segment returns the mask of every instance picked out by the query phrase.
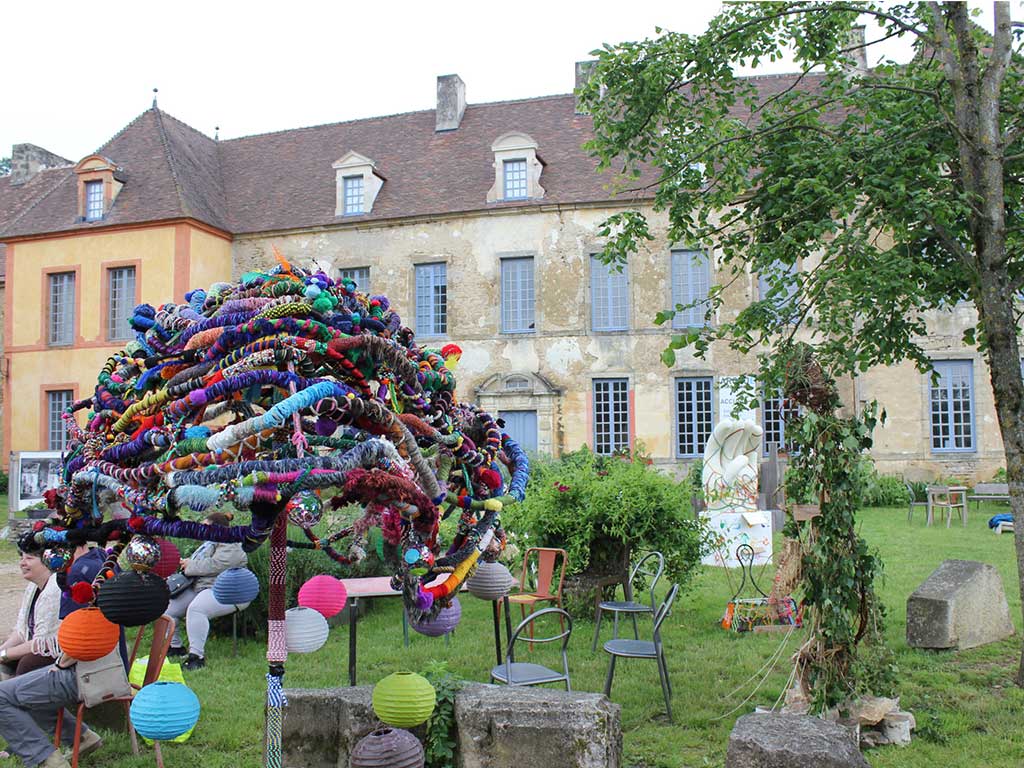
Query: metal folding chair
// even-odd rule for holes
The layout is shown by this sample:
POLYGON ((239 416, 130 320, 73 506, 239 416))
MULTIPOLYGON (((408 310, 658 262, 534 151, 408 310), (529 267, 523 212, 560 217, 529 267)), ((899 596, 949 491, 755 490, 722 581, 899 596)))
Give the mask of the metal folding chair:
POLYGON ((547 608, 532 613, 515 628, 509 641, 504 663, 496 665, 490 672, 491 681, 514 686, 524 686, 539 685, 564 681, 566 690, 571 690, 567 654, 567 648, 572 629, 572 620, 568 613, 558 608, 547 608), (516 641, 521 640, 532 645, 561 640, 562 673, 557 672, 539 664, 514 661, 514 652, 516 641), (560 630, 557 634, 547 637, 535 637, 533 633, 534 623, 539 619, 549 615, 557 615, 560 621, 560 630), (519 637, 528 626, 531 630, 531 636, 519 637))
POLYGON ((663 573, 665 565, 663 554, 653 551, 643 556, 632 569, 624 589, 625 601, 603 601, 598 604, 595 617, 595 631, 591 651, 596 651, 604 611, 613 612, 613 640, 618 638, 619 613, 627 614, 632 620, 635 640, 639 638, 636 616, 640 614, 650 613, 653 618, 656 612, 655 588, 663 573), (638 575, 646 578, 650 601, 646 603, 633 600, 633 584, 638 575))
POLYGON ((604 650, 611 655, 604 691, 605 695, 610 698, 617 658, 651 659, 657 662, 662 689, 669 721, 672 722, 671 697, 672 691, 659 630, 663 622, 668 615, 679 590, 679 584, 674 584, 659 609, 654 621, 653 641, 622 639, 608 640, 604 645, 604 650))

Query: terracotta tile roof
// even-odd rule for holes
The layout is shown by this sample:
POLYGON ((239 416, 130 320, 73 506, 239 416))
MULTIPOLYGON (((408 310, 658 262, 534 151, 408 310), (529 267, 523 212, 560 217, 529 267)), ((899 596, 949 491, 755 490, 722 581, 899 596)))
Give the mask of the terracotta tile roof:
MULTIPOLYGON (((43 233, 190 217, 235 234, 325 226, 344 222, 371 221, 549 204, 579 204, 613 200, 609 175, 596 173, 595 163, 580 146, 593 136, 591 118, 575 114, 572 94, 468 106, 458 130, 435 133, 435 112, 430 110, 283 131, 217 142, 156 108, 144 112, 97 151, 123 168, 126 182, 109 214, 101 222, 78 222, 76 181, 70 169, 47 170, 12 195, 0 178, 0 237, 43 233), (494 181, 492 142, 507 131, 524 132, 537 141, 544 170, 540 181, 546 196, 540 201, 487 204, 486 195, 494 181), (335 171, 331 164, 351 150, 375 161, 377 173, 386 180, 369 214, 353 217, 335 217, 335 171), (34 185, 46 188, 27 203, 21 196, 34 185)), ((794 86, 796 75, 754 77, 764 97, 794 86)), ((800 88, 816 88, 816 75, 800 81, 800 88)), ((750 115, 741 105, 734 116, 744 119, 750 115)))

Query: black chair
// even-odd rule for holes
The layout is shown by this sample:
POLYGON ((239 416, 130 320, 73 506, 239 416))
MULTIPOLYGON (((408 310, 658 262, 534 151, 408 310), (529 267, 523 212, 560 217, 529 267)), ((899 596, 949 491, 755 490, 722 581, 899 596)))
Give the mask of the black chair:
POLYGON ((539 685, 564 681, 566 690, 571 690, 567 656, 567 648, 572 629, 572 620, 568 613, 558 608, 548 608, 531 614, 516 627, 509 641, 505 662, 494 667, 490 672, 491 681, 514 686, 524 686, 539 685), (561 673, 538 664, 514 661, 514 646, 519 639, 532 645, 561 640, 561 654, 563 671, 561 673), (548 615, 557 615, 562 624, 559 633, 548 637, 527 636, 519 637, 528 626, 534 634, 534 621, 548 615))
POLYGON ((596 651, 603 614, 606 610, 613 613, 613 639, 617 639, 619 615, 621 613, 631 616, 635 639, 639 639, 636 615, 650 613, 653 617, 656 611, 655 588, 663 573, 665 565, 663 554, 657 552, 649 552, 641 558, 631 570, 628 581, 624 587, 625 601, 603 601, 598 604, 595 617, 595 631, 591 651, 596 651), (632 587, 637 575, 643 575, 647 580, 650 602, 646 603, 634 601, 632 587))
POLYGON ((672 690, 660 635, 660 627, 669 613, 679 590, 679 585, 675 583, 670 590, 665 600, 660 607, 654 620, 653 641, 621 639, 610 640, 603 645, 604 649, 611 657, 604 690, 604 694, 610 698, 612 684, 617 658, 651 659, 657 662, 668 718, 672 722, 671 700, 672 690))

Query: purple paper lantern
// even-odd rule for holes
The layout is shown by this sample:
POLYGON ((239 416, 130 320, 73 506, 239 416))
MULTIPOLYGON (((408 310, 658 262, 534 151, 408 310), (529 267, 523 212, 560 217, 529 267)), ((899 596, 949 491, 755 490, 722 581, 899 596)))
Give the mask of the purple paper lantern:
POLYGON ((423 747, 413 734, 401 729, 385 727, 374 731, 366 736, 357 743, 350 756, 350 763, 353 768, 423 768, 425 757, 423 747))
POLYGON ((427 618, 419 622, 412 622, 411 626, 418 633, 431 637, 440 637, 448 634, 457 626, 461 618, 461 606, 457 598, 453 598, 449 606, 441 609, 433 619, 427 618))

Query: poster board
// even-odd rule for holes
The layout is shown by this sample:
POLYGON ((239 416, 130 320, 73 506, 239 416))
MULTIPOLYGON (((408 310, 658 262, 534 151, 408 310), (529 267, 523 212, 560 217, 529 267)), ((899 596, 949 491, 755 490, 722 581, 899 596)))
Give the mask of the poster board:
POLYGON ((9 507, 12 512, 20 512, 35 504, 44 501, 43 494, 48 489, 55 488, 60 484, 61 472, 61 451, 24 451, 12 453, 10 462, 9 507))

